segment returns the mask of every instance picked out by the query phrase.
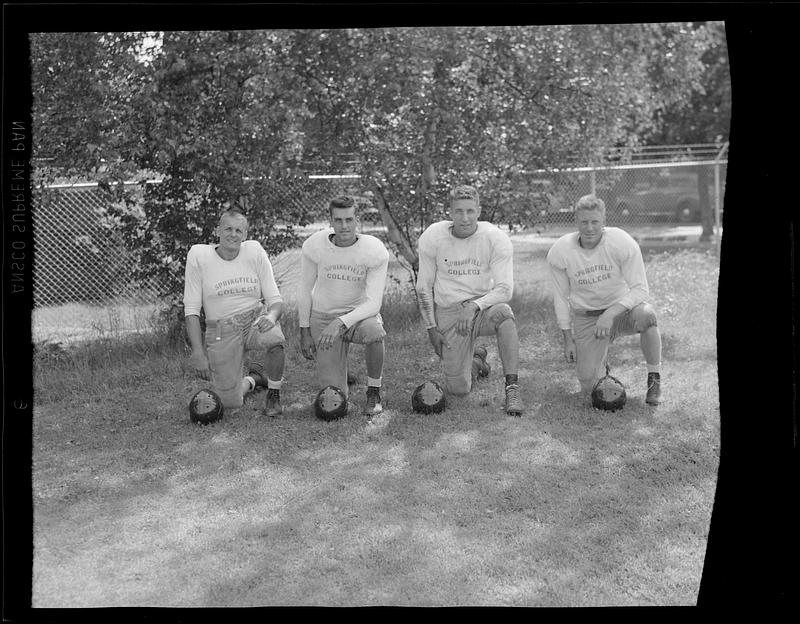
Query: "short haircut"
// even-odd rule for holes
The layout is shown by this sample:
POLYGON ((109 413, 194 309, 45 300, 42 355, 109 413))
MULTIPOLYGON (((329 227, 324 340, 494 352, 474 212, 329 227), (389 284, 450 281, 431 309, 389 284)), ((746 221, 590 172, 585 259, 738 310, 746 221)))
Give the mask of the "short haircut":
POLYGON ((329 205, 329 213, 332 217, 332 209, 347 209, 353 207, 357 207, 357 204, 353 197, 346 195, 341 195, 335 197, 330 200, 329 205))
POLYGON ((247 223, 247 217, 239 208, 233 207, 235 208, 230 208, 223 211, 220 216, 219 220, 220 224, 224 217, 235 218, 243 218, 247 223))
POLYGON ((479 198, 479 194, 476 188, 470 185, 457 185, 449 192, 450 204, 458 200, 473 200, 478 205, 480 205, 479 198))
POLYGON ((605 216, 605 204, 603 200, 594 195, 590 194, 581 197, 576 203, 574 211, 576 213, 580 210, 596 210, 605 216))

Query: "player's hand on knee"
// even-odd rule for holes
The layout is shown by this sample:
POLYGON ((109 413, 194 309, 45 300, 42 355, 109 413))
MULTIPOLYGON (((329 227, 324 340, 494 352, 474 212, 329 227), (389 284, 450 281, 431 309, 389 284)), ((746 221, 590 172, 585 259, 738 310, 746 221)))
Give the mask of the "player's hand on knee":
POLYGON ((610 338, 612 325, 613 325, 613 317, 609 317, 605 313, 599 316, 595 328, 595 338, 601 339, 610 338))
POLYGON ((335 340, 339 337, 344 326, 344 323, 338 318, 332 321, 322 332, 317 346, 320 349, 325 350, 331 348, 335 340))
POLYGON ((197 352, 193 351, 190 357, 189 362, 192 369, 199 377, 205 380, 210 380, 210 371, 208 359, 203 352, 197 352))
POLYGON ((462 311, 456 324, 456 333, 460 335, 467 335, 471 332, 475 317, 475 315, 479 308, 474 302, 468 302, 463 307, 462 311))
POLYGON ((256 318, 254 324, 258 331, 262 333, 266 332, 273 328, 276 324, 275 320, 268 314, 264 314, 256 318))
POLYGON ((313 360, 315 358, 316 350, 316 346, 314 341, 308 328, 301 328, 301 333, 300 340, 301 352, 304 357, 309 360, 313 360))

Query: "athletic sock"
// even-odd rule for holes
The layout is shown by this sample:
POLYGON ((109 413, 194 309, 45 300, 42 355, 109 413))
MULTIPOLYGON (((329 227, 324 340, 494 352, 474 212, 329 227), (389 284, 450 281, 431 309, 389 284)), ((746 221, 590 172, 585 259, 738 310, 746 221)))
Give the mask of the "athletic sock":
POLYGON ((650 373, 656 373, 660 375, 661 371, 661 367, 660 363, 658 364, 647 364, 647 372, 650 373))
POLYGON ((518 375, 516 374, 509 374, 505 375, 505 385, 507 386, 515 384, 518 384, 518 375))
POLYGON ((376 378, 374 378, 367 376, 367 386, 370 387, 375 387, 380 388, 382 383, 382 377, 376 378))
POLYGON ((268 377, 267 378, 267 385, 268 389, 271 389, 280 390, 282 385, 282 379, 277 381, 274 381, 268 377))

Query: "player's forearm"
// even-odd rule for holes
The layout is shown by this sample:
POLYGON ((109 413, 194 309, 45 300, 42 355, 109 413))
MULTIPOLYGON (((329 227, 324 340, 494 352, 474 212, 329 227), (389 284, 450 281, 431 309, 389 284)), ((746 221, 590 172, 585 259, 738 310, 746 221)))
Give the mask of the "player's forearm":
POLYGON ((418 287, 416 292, 419 310, 424 324, 427 329, 435 328, 436 324, 434 306, 433 289, 421 288, 418 287))
POLYGON ((487 293, 475 300, 480 309, 484 309, 499 303, 508 303, 511 299, 513 295, 513 260, 511 255, 512 251, 510 247, 506 249, 502 249, 495 251, 496 257, 490 262, 490 269, 494 284, 493 288, 487 293))
POLYGON ((551 263, 549 270, 553 294, 554 309, 559 327, 563 330, 571 328, 571 314, 570 305, 568 297, 569 289, 569 280, 565 271, 559 268, 555 267, 551 263))
POLYGON ((631 309, 649 298, 649 291, 643 259, 638 253, 626 261, 621 268, 622 274, 625 281, 630 287, 629 292, 618 302, 624 305, 626 309, 631 309))
POLYGON ((434 294, 433 287, 436 276, 435 256, 431 256, 428 252, 424 251, 420 240, 419 254, 419 270, 415 287, 418 304, 423 322, 426 328, 431 328, 436 326, 434 307, 434 294))
POLYGON ((270 316, 273 322, 278 322, 281 317, 283 313, 283 304, 282 300, 280 301, 276 301, 269 305, 265 314, 268 316, 270 316))
POLYGON ((202 331, 199 315, 187 315, 185 318, 185 322, 188 338, 193 352, 200 352, 204 351, 202 331))
POLYGON ((571 328, 571 310, 568 301, 558 295, 554 295, 554 308, 558 325, 563 330, 567 330, 571 328))
POLYGON ((312 304, 310 291, 309 293, 304 293, 298 292, 297 299, 298 323, 300 328, 306 328, 310 326, 310 321, 312 304))
POLYGON ((480 309, 484 309, 499 303, 506 303, 510 301, 513 295, 513 285, 510 283, 501 283, 495 285, 489 292, 475 300, 474 301, 480 309))
POLYGON ((301 264, 300 277, 297 290, 297 302, 299 327, 309 327, 312 307, 312 291, 316 282, 317 276, 317 264, 304 254, 301 257, 301 264))
POLYGON ((365 299, 351 311, 339 317, 347 328, 362 320, 376 315, 380 312, 386 280, 388 261, 376 267, 371 267, 367 274, 365 282, 365 299))
POLYGON ((357 306, 351 311, 339 317, 339 318, 347 329, 348 328, 362 320, 376 315, 380 312, 381 304, 381 300, 375 300, 371 298, 367 298, 363 303, 357 306))
POLYGON ((622 305, 624 309, 631 309, 649 298, 649 292, 646 286, 637 285, 630 290, 618 303, 622 305))

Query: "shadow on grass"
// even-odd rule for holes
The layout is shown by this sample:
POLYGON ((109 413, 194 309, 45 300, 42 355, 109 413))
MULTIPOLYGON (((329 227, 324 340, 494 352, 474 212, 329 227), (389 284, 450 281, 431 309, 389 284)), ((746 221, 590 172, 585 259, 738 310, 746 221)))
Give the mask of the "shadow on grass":
MULTIPOLYGON (((115 605, 407 604, 412 605, 503 604, 529 605, 690 603, 699 577, 709 483, 715 470, 703 445, 660 434, 658 424, 633 398, 620 414, 599 414, 555 385, 540 395, 541 408, 520 420, 477 409, 497 392, 492 379, 441 416, 421 418, 402 406, 388 409, 384 419, 370 425, 357 417, 326 424, 298 414, 287 421, 259 421, 248 412, 212 427, 190 427, 174 408, 157 420, 116 414, 129 428, 127 434, 88 441, 90 428, 116 426, 99 418, 109 405, 99 405, 78 446, 63 453, 57 463, 67 472, 82 464, 75 476, 85 486, 58 500, 39 500, 40 530, 60 535, 58 560, 43 553, 40 563, 54 575, 95 565, 55 600, 108 601, 111 586, 115 605)), ((51 592, 55 582, 45 574, 38 581, 51 592)), ((140 415, 141 403, 131 398, 131 412, 140 415)), ((289 402, 303 397, 289 392, 289 402)))
POLYGON ((326 480, 278 509, 275 516, 243 529, 216 551, 245 547, 241 539, 267 556, 250 574, 216 586, 205 595, 206 604, 531 604, 690 603, 697 579, 708 515, 708 490, 714 469, 700 446, 671 440, 654 445, 645 433, 636 447, 608 441, 638 435, 635 418, 620 416, 603 424, 606 440, 588 439, 560 422, 546 430, 486 425, 476 430, 445 426, 434 436, 393 436, 373 444, 328 449, 317 458, 326 480))

